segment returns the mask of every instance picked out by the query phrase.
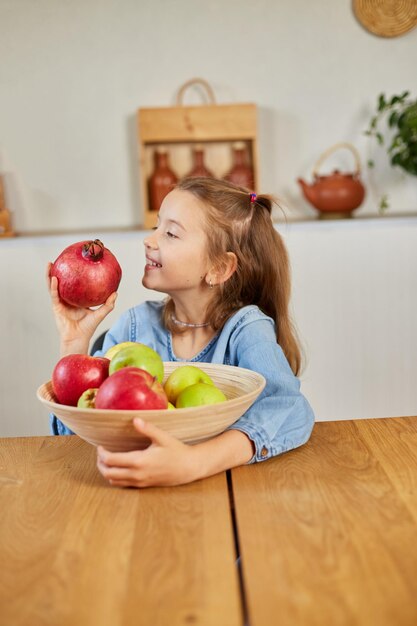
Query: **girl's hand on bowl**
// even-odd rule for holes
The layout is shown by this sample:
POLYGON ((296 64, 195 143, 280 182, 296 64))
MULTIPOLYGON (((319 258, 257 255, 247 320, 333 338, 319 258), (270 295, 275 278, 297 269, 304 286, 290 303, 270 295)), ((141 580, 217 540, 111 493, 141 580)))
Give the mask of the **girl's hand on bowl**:
POLYGON ((133 422, 136 430, 141 434, 150 439, 151 443, 147 449, 119 453, 106 450, 100 445, 97 449, 97 466, 101 474, 112 485, 122 487, 174 486, 191 482, 196 479, 193 470, 194 452, 193 447, 180 441, 165 431, 150 423, 136 417, 133 422))

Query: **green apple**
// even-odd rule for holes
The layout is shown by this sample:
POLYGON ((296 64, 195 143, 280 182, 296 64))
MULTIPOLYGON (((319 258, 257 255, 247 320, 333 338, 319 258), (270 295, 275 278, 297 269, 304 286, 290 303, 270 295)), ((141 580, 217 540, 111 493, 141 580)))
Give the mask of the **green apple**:
POLYGON ((168 402, 168 409, 171 410, 177 408, 170 402, 168 402))
POLYGON ((169 375, 164 385, 164 389, 169 401, 175 405, 179 394, 188 386, 198 383, 205 383, 209 385, 214 385, 214 383, 210 377, 201 369, 195 366, 185 365, 177 368, 169 375))
POLYGON ((185 388, 179 395, 177 399, 176 406, 177 409, 182 408, 194 407, 198 406, 209 405, 223 402, 227 400, 225 394, 217 387, 212 384, 202 383, 197 383, 185 388))
POLYGON ((98 391, 98 388, 90 388, 85 390, 79 398, 77 404, 77 408, 95 408, 95 401, 96 395, 98 391))
POLYGON ((144 370, 148 372, 153 376, 162 384, 164 373, 164 369, 163 362, 160 356, 156 351, 142 343, 135 343, 133 345, 122 348, 114 355, 110 362, 109 371, 109 375, 125 367, 136 367, 144 370))
POLYGON ((138 343, 137 342, 125 341, 127 342, 122 342, 114 345, 109 348, 104 356, 108 359, 110 360, 116 355, 119 350, 124 348, 126 347, 138 345, 138 343))

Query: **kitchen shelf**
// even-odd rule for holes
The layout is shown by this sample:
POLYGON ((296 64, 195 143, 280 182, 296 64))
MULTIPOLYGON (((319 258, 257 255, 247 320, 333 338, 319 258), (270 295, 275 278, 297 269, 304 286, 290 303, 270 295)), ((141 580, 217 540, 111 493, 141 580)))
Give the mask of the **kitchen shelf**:
MULTIPOLYGON (((285 219, 274 220, 275 226, 290 226, 297 229, 321 228, 328 229, 334 229, 339 227, 361 227, 367 223, 378 224, 382 226, 386 226, 398 224, 403 224, 408 221, 414 225, 417 221, 417 212, 412 213, 394 213, 382 216, 369 214, 359 215, 351 219, 320 220, 314 217, 285 219)), ((107 234, 133 234, 137 233, 148 232, 149 229, 141 226, 115 226, 111 227, 94 227, 75 229, 16 232, 14 237, 0 239, 0 244, 7 241, 12 242, 16 240, 29 239, 47 237, 64 237, 73 236, 88 237, 99 236, 107 234)))

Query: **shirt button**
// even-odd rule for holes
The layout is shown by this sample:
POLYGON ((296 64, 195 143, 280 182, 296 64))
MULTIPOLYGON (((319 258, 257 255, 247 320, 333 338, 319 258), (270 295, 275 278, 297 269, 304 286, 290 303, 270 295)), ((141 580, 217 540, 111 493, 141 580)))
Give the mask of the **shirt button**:
POLYGON ((264 457, 268 455, 268 449, 265 447, 263 447, 261 451, 261 456, 264 457))

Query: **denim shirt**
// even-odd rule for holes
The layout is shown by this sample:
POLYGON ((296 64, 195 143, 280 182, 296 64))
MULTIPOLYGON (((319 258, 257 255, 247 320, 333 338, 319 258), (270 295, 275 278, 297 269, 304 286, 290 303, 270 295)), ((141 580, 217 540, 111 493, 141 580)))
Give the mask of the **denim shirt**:
MULTIPOLYGON (((262 374, 266 380, 266 385, 262 393, 244 415, 228 428, 244 432, 255 445, 255 453, 249 463, 265 460, 302 445, 309 439, 314 423, 314 414, 309 404, 300 391, 300 382, 293 373, 281 348, 277 343, 274 321, 253 305, 243 307, 230 318, 219 333, 192 359, 179 359, 174 352, 171 333, 162 325, 163 301, 147 301, 125 312, 106 334, 102 348, 93 355, 102 357, 112 345, 126 341, 142 342, 157 351, 164 361, 203 363, 207 362, 244 367, 262 374)), ((73 434, 71 430, 52 415, 51 424, 53 434, 73 434)))

